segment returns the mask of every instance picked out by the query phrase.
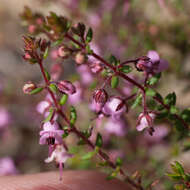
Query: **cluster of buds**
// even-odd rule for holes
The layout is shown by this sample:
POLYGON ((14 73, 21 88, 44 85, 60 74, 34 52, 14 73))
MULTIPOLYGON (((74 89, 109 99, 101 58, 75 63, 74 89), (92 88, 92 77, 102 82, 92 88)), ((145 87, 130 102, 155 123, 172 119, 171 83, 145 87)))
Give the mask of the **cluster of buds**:
POLYGON ((43 58, 44 53, 49 46, 50 46, 50 42, 46 41, 45 39, 41 40, 41 39, 36 40, 36 39, 30 36, 25 36, 23 37, 24 45, 25 45, 24 48, 24 53, 25 51, 24 57, 23 55, 24 60, 29 61, 29 63, 33 64, 37 62, 38 62, 38 60, 43 58), (38 49, 40 52, 42 53, 38 53, 38 49))

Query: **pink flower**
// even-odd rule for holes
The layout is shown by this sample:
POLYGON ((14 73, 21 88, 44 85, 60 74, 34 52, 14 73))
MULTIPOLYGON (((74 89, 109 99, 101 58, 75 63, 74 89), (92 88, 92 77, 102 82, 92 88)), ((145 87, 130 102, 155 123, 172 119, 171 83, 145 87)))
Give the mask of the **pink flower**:
POLYGON ((37 111, 41 114, 45 114, 46 111, 47 113, 49 106, 50 108, 50 102, 49 102, 45 100, 43 101, 42 101, 39 103, 38 104, 36 108, 37 111))
POLYGON ((106 122, 106 123, 104 127, 104 128, 106 131, 107 132, 110 134, 115 134, 113 135, 119 136, 121 137, 126 135, 126 124, 122 119, 116 120, 115 120, 111 118, 106 122))
POLYGON ((89 85, 91 82, 92 84, 93 78, 92 74, 88 66, 83 64, 83 65, 78 66, 77 69, 78 72, 81 78, 81 80, 82 84, 87 85, 89 85))
POLYGON ((80 103, 82 98, 82 89, 79 82, 75 82, 75 83, 72 84, 74 85, 76 89, 76 93, 72 94, 69 95, 68 99, 69 103, 74 104, 72 105, 80 103))
POLYGON ((65 80, 61 80, 63 81, 59 81, 57 84, 57 86, 59 90, 61 93, 72 94, 76 93, 76 89, 74 85, 69 81, 65 80))
POLYGON ((41 135, 39 142, 39 144, 49 144, 47 145, 61 144, 63 143, 62 136, 64 133, 64 131, 59 129, 59 127, 57 123, 55 121, 52 125, 50 122, 47 122, 43 124, 43 129, 44 130, 40 131, 40 137, 41 135))
POLYGON ((99 103, 97 103, 94 99, 91 104, 90 103, 89 108, 93 111, 97 113, 101 111, 103 106, 103 104, 99 103))
POLYGON ((10 116, 6 109, 2 107, 0 107, 0 128, 4 128, 7 124, 8 126, 8 124, 10 120, 10 116))
POLYGON ((169 129, 164 125, 159 125, 155 126, 155 132, 153 136, 148 135, 148 133, 144 133, 146 134, 144 135, 146 139, 147 140, 152 143, 154 142, 155 143, 160 142, 163 138, 167 136, 169 132, 169 129))
POLYGON ((138 118, 137 126, 137 130, 140 131, 141 131, 148 127, 153 128, 153 121, 155 117, 155 114, 153 113, 146 113, 148 114, 141 113, 138 118))
POLYGON ((147 57, 149 57, 151 62, 152 62, 154 66, 153 70, 156 74, 157 73, 161 72, 167 69, 169 65, 169 64, 166 60, 162 59, 161 60, 157 52, 152 50, 148 52, 147 57))
POLYGON ((0 161, 0 176, 6 175, 10 175, 17 174, 18 172, 13 161, 10 157, 3 157, 5 158, 1 158, 0 161))
POLYGON ((36 28, 36 26, 34 25, 29 25, 28 30, 29 33, 33 34, 35 32, 36 28))
POLYGON ((59 165, 60 173, 60 180, 62 176, 62 170, 64 165, 67 160, 68 159, 72 157, 72 154, 69 154, 66 150, 63 145, 56 145, 56 148, 55 149, 50 156, 51 157, 48 157, 45 161, 46 163, 50 163, 50 162, 54 161, 59 165))
POLYGON ((117 97, 111 97, 106 103, 104 106, 102 110, 104 114, 109 115, 110 115, 115 119, 121 118, 119 117, 126 111, 126 107, 122 99, 121 99, 117 97))

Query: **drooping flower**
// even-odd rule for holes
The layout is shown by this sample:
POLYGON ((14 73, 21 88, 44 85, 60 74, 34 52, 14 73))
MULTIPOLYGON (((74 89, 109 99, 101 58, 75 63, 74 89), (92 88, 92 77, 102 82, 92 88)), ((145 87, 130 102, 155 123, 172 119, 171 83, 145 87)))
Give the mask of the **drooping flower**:
POLYGON ((169 65, 169 64, 166 60, 162 59, 160 59, 160 57, 156 51, 151 50, 151 51, 148 52, 147 57, 149 57, 154 66, 153 72, 154 71, 156 73, 162 72, 163 71, 167 69, 169 65))
POLYGON ((54 161, 58 164, 60 171, 60 181, 62 177, 62 172, 64 165, 67 160, 73 156, 73 155, 68 153, 64 147, 63 145, 56 145, 55 149, 53 151, 49 157, 45 160, 46 163, 50 163, 50 162, 54 161))
POLYGON ((118 97, 111 97, 106 103, 103 108, 102 110, 104 114, 109 115, 110 115, 115 119, 119 119, 122 114, 126 111, 126 107, 122 99, 118 97))
POLYGON ((57 123, 55 121, 52 125, 51 122, 47 122, 43 124, 43 129, 44 130, 40 131, 40 137, 39 144, 49 144, 47 145, 61 144, 63 143, 62 136, 64 133, 64 131, 59 129, 59 127, 57 123))
POLYGON ((147 73, 156 74, 154 73, 159 73, 167 69, 169 65, 167 61, 163 59, 160 59, 160 58, 159 54, 155 51, 152 50, 148 52, 147 56, 144 56, 139 59, 136 65, 136 68, 140 71, 145 71, 147 73))
POLYGON ((150 132, 151 136, 154 131, 153 126, 153 122, 155 118, 156 115, 155 114, 150 112, 151 113, 141 113, 138 118, 137 127, 136 127, 138 131, 141 131, 148 127, 149 129, 149 134, 150 132))
POLYGON ((45 112, 47 112, 49 107, 50 107, 51 104, 49 104, 51 103, 45 100, 40 102, 39 102, 36 107, 36 110, 41 114, 45 114, 45 112))
POLYGON ((10 175, 17 174, 18 172, 12 159, 13 158, 7 157, 2 157, 4 158, 0 158, 0 176, 6 175, 10 175))

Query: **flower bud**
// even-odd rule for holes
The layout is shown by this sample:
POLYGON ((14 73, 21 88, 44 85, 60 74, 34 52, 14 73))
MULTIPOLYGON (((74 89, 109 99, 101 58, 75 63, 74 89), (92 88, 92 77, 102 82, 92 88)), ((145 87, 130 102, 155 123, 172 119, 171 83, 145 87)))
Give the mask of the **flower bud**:
POLYGON ((81 64, 83 64, 86 60, 86 55, 84 53, 80 52, 76 54, 75 59, 76 63, 80 65, 81 64))
POLYGON ((32 58, 30 54, 26 52, 24 56, 23 54, 23 59, 27 61, 31 59, 32 58))
POLYGON ((151 70, 152 66, 152 64, 149 57, 145 56, 141 56, 143 57, 139 58, 138 62, 136 63, 136 67, 138 71, 147 71, 151 70))
POLYGON ((94 99, 96 103, 99 103, 103 105, 107 102, 108 96, 107 92, 103 89, 99 89, 97 90, 96 90, 93 96, 94 99))
POLYGON ((92 71, 94 73, 100 73, 98 72, 102 71, 103 67, 101 66, 100 62, 96 62, 98 61, 95 62, 90 65, 91 72, 92 71))
POLYGON ((57 85, 58 88, 61 93, 74 94, 76 92, 76 88, 75 87, 71 82, 66 80, 61 80, 63 81, 59 81, 57 85))
POLYGON ((31 34, 35 33, 36 29, 36 26, 34 25, 29 25, 28 28, 28 32, 31 34))
POLYGON ((31 82, 27 82, 23 87, 23 92, 26 94, 30 94, 31 91, 35 89, 36 89, 36 85, 35 84, 31 82))
POLYGON ((63 57, 62 58, 69 56, 71 52, 70 51, 66 46, 62 46, 58 49, 58 53, 59 57, 63 57))

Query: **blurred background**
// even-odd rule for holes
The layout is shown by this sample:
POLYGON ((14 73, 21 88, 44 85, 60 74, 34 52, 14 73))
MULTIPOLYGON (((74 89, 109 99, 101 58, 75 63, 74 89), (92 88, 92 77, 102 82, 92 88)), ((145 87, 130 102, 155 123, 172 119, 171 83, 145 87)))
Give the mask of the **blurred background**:
MULTIPOLYGON (((59 14, 66 16, 75 22, 82 21, 88 26, 92 27, 94 31, 94 50, 106 57, 111 53, 123 60, 134 58, 139 56, 146 55, 148 50, 156 50, 162 58, 168 60, 169 64, 169 68, 164 73, 158 87, 161 94, 165 95, 171 92, 175 91, 177 95, 177 105, 181 108, 190 107, 190 14, 190 0, 29 0, 0 0, 0 140, 1 144, 0 149, 0 174, 23 173, 32 173, 41 171, 52 170, 55 166, 45 164, 44 160, 47 156, 47 147, 38 145, 39 137, 39 128, 42 117, 37 113, 36 108, 37 104, 43 99, 43 95, 35 96, 31 97, 23 94, 22 89, 23 85, 28 81, 41 81, 40 74, 36 66, 32 66, 24 62, 22 58, 23 52, 22 34, 32 33, 21 20, 19 16, 27 4, 33 11, 37 11, 47 15, 49 11, 53 11, 59 14)), ((175 136, 172 132, 172 126, 166 121, 158 124, 165 129, 161 130, 161 135, 156 138, 152 139, 145 134, 140 134, 135 132, 135 119, 133 112, 132 117, 128 119, 128 131, 126 135, 120 139, 116 135, 112 135, 110 142, 106 147, 112 156, 116 155, 120 155, 124 158, 126 165, 126 169, 130 173, 140 170, 145 178, 145 183, 149 183, 149 175, 154 179, 160 178, 163 182, 157 189, 172 189, 172 183, 166 178, 165 173, 169 167, 169 163, 173 160, 180 160, 188 170, 190 163, 189 159, 190 153, 187 148, 184 152, 184 144, 190 143, 189 138, 178 141, 176 140, 175 136)), ((90 161, 82 161, 81 163, 79 158, 75 158, 70 162, 68 167, 78 169, 93 168, 96 166, 90 161)), ((82 103, 76 107, 81 110, 81 117, 89 121, 89 119, 86 115, 88 106, 82 103)), ((64 64, 64 72, 71 73, 74 68, 68 64, 64 64)), ((71 152, 80 152, 79 155, 83 154, 84 150, 79 150, 75 147, 71 147, 71 152)), ((50 64, 55 60, 49 59, 50 64)))

